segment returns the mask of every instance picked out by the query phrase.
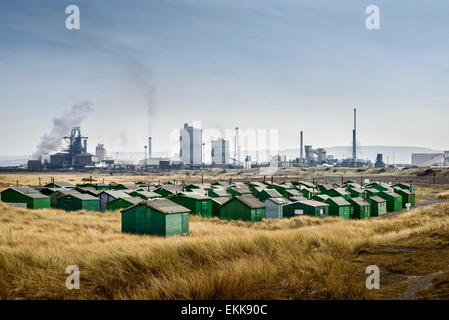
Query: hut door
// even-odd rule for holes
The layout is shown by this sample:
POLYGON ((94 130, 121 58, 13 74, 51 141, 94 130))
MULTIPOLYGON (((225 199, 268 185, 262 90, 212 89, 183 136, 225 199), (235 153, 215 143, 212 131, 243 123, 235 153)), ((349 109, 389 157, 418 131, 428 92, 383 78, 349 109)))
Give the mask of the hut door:
POLYGON ((207 202, 201 202, 201 216, 206 217, 207 217, 208 213, 207 206, 207 202))

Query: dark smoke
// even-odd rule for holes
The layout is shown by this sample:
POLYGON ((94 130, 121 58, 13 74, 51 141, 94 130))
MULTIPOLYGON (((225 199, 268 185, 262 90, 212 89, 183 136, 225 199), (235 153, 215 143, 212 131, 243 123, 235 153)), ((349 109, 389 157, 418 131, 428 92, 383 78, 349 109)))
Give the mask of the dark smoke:
POLYGON ((52 119, 53 126, 50 132, 46 133, 41 137, 41 141, 37 147, 37 150, 32 154, 32 159, 37 159, 44 154, 48 154, 52 151, 58 150, 61 146, 62 138, 65 136, 69 135, 72 128, 81 124, 81 123, 92 110, 91 103, 86 101, 73 105, 71 109, 67 113, 60 117, 52 119))
POLYGON ((148 117, 149 135, 151 135, 152 126, 151 125, 152 119, 154 116, 154 111, 155 107, 154 96, 155 88, 153 79, 151 71, 146 65, 137 60, 133 59, 129 59, 128 64, 130 75, 136 87, 141 94, 145 100, 146 104, 146 109, 148 117))

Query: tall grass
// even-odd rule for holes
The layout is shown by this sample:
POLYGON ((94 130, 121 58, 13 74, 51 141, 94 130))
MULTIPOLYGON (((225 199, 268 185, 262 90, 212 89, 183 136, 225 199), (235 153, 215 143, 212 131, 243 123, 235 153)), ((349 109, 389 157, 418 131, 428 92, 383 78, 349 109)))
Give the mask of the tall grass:
POLYGON ((95 213, 83 211, 69 213, 52 209, 40 210, 31 210, 12 208, 0 203, 0 298, 5 299, 366 299, 368 293, 365 287, 365 269, 352 261, 353 254, 362 247, 374 246, 404 238, 416 233, 427 232, 436 232, 449 226, 449 204, 446 203, 407 213, 395 219, 384 220, 348 221, 332 218, 322 220, 308 217, 277 220, 267 220, 260 223, 232 222, 191 217, 189 236, 165 238, 122 234, 120 230, 120 212, 95 213), (65 270, 68 265, 78 265, 81 273, 81 290, 68 290, 65 286, 66 275, 65 270))

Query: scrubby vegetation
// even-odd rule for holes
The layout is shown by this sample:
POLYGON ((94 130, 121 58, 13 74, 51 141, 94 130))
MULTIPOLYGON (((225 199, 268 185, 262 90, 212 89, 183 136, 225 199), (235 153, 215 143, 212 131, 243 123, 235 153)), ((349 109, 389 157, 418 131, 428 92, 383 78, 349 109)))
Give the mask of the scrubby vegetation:
MULTIPOLYGON (((391 219, 373 219, 362 221, 345 221, 335 218, 321 220, 309 217, 264 221, 260 223, 232 222, 192 217, 190 224, 191 235, 184 237, 164 238, 121 234, 120 229, 120 212, 110 212, 102 214, 82 211, 69 213, 52 209, 34 210, 11 208, 0 202, 0 299, 311 299, 355 299, 396 298, 408 288, 409 275, 419 275, 437 271, 449 262, 448 246, 449 204, 444 203, 412 211, 391 219), (381 289, 374 292, 365 288, 365 267, 370 264, 378 264, 381 268, 381 289), (68 265, 78 265, 81 273, 81 290, 68 290, 65 286, 66 277, 65 270, 68 265)), ((440 287, 447 277, 443 275, 435 280, 440 287)))

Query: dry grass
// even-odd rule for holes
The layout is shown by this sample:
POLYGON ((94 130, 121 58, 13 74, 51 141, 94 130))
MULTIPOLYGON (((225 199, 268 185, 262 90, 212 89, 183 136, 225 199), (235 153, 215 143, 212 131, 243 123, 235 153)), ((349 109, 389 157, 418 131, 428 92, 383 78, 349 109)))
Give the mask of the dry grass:
POLYGON ((449 228, 449 204, 443 204, 411 212, 389 220, 348 221, 332 218, 321 220, 308 217, 265 221, 261 223, 229 222, 212 219, 191 218, 190 236, 166 238, 120 234, 120 212, 110 212, 103 214, 80 211, 69 213, 51 209, 35 211, 8 207, 0 202, 0 298, 5 299, 362 299, 373 298, 365 287, 365 265, 353 257, 360 251, 405 239, 417 234, 440 233, 449 228), (73 264, 79 266, 81 271, 81 290, 67 290, 65 286, 65 268, 73 264))

